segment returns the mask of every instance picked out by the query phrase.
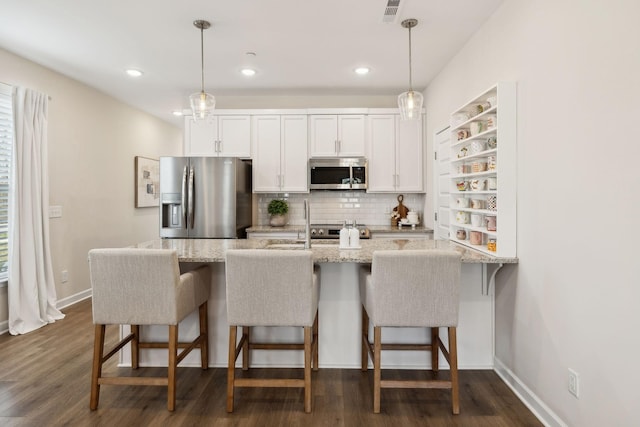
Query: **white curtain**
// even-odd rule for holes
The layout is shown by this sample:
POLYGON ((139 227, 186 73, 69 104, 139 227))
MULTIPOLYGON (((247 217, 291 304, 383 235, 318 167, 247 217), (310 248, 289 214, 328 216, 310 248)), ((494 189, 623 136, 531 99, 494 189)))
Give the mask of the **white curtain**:
POLYGON ((12 174, 13 181, 9 201, 9 249, 8 312, 9 332, 14 335, 27 333, 64 317, 56 307, 57 299, 49 243, 47 144, 47 125, 48 99, 47 95, 26 88, 17 88, 14 93, 15 141, 13 153, 12 174))

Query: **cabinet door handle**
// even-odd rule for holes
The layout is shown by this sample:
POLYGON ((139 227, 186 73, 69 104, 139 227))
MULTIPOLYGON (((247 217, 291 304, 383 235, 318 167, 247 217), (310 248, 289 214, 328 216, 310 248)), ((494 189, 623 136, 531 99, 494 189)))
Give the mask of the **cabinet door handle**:
POLYGON ((337 155, 338 152, 338 140, 335 140, 334 143, 334 150, 337 155))

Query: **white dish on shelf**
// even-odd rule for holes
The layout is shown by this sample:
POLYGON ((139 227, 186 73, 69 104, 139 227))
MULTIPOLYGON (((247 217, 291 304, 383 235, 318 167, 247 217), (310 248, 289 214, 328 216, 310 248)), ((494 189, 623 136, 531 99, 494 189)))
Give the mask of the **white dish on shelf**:
POLYGON ((339 250, 350 250, 361 249, 362 247, 363 246, 351 247, 352 246, 345 247, 339 246, 339 250))

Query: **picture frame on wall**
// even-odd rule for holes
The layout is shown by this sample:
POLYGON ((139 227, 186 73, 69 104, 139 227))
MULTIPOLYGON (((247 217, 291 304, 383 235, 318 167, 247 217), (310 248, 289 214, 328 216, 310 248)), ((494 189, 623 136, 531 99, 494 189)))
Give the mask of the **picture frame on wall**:
POLYGON ((159 206, 159 160, 140 156, 135 156, 135 208, 154 207, 159 206))

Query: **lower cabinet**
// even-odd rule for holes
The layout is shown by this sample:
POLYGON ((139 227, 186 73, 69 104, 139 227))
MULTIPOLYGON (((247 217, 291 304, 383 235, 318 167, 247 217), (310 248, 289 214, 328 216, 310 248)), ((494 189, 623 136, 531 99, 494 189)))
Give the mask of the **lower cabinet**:
POLYGON ((395 232, 375 232, 375 231, 371 233, 371 239, 425 239, 429 240, 433 239, 433 232, 420 232, 419 231, 413 232, 409 231, 403 232, 399 231, 395 232))
POLYGON ((270 231, 266 232, 254 231, 256 232, 247 232, 247 239, 254 239, 287 240, 297 240, 304 236, 304 232, 288 231, 284 231, 274 232, 270 231))

